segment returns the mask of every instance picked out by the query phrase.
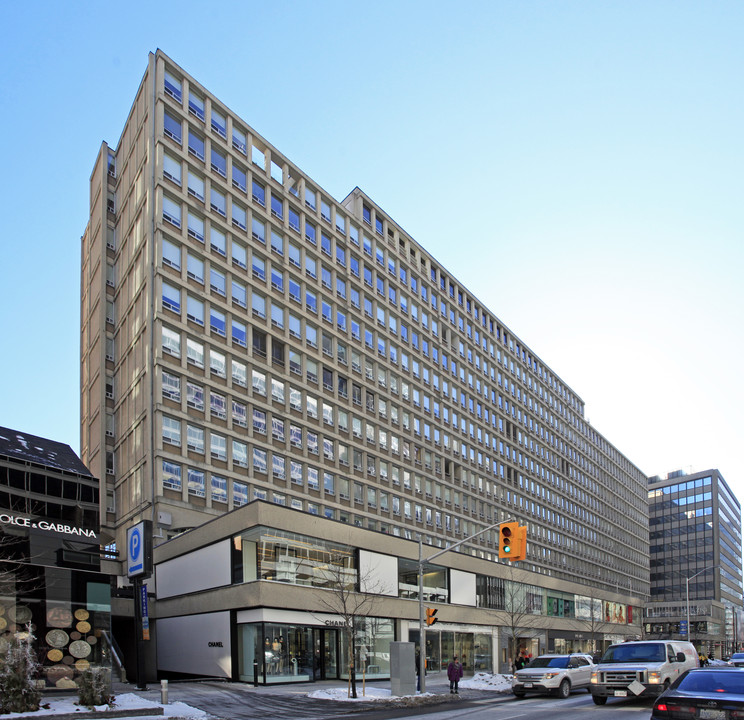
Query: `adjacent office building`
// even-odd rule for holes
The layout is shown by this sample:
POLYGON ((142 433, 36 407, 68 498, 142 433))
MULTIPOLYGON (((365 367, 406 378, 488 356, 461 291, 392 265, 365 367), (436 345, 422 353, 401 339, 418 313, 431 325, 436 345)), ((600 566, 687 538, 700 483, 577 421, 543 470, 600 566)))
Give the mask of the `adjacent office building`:
POLYGON ((16 635, 31 632, 40 666, 40 679, 50 688, 75 688, 83 672, 90 667, 108 667, 110 663, 110 578, 101 571, 99 536, 99 483, 68 445, 3 427, 0 431, 0 656, 4 656, 16 635))
POLYGON ((650 601, 646 608, 645 631, 651 636, 688 638, 687 623, 689 619, 689 638, 706 653, 718 658, 740 649, 742 644, 742 544, 740 503, 716 468, 690 474, 675 470, 664 478, 657 476, 649 478, 650 552, 651 584, 650 601))
MULTIPOLYGON (((126 529, 141 519, 153 520, 156 570, 151 586, 160 670, 184 671, 178 640, 216 619, 231 649, 211 669, 230 677, 253 676, 237 667, 247 658, 260 658, 260 679, 269 682, 294 666, 271 661, 264 644, 295 645, 291 658, 306 658, 335 640, 320 617, 324 564, 330 553, 348 554, 347 569, 360 581, 365 567, 387 584, 376 625, 388 641, 413 639, 417 626, 417 538, 432 552, 472 536, 434 570, 427 599, 454 609, 428 636, 427 652, 438 657, 467 635, 487 668, 509 664, 502 638, 506 585, 519 588, 535 630, 520 635, 532 650, 588 647, 601 624, 600 641, 637 636, 649 588, 647 479, 641 471, 584 419, 584 401, 478 298, 357 187, 339 202, 161 51, 152 55, 118 143, 101 146, 90 181, 90 217, 81 242, 81 455, 101 481, 101 519, 111 550, 124 560, 126 529), (528 526, 528 555, 518 569, 497 561, 498 530, 482 530, 509 518, 528 526), (196 612, 193 593, 210 594, 209 612, 196 612), (205 572, 185 580, 195 566, 205 572)), ((299 660, 301 679, 318 676, 299 660)))

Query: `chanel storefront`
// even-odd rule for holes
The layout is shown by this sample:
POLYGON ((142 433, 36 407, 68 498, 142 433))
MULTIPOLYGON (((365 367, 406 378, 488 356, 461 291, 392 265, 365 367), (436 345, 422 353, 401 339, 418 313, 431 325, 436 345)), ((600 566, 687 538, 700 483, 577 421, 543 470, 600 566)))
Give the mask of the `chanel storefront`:
POLYGON ((109 667, 110 578, 100 572, 98 483, 68 446, 0 427, 0 654, 4 653, 16 637, 26 637, 31 632, 41 666, 40 680, 47 688, 74 689, 83 670, 97 666, 109 667))

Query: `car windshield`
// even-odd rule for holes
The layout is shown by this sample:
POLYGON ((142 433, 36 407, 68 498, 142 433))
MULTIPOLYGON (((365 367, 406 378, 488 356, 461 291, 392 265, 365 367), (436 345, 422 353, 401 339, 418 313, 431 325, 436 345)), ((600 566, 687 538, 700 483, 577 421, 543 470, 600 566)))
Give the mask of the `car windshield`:
POLYGON ((601 662, 606 663, 631 662, 662 662, 666 660, 665 644, 661 643, 644 643, 632 644, 628 643, 610 647, 603 657, 601 662))
POLYGON ((693 693, 721 693, 744 694, 744 673, 737 671, 706 671, 698 672, 692 671, 681 677, 677 686, 677 690, 693 693))
POLYGON ((734 653, 731 659, 744 659, 744 653, 734 653))
POLYGON ((558 657, 540 657, 533 659, 527 667, 531 669, 534 668, 567 668, 569 659, 568 656, 560 656, 558 657))

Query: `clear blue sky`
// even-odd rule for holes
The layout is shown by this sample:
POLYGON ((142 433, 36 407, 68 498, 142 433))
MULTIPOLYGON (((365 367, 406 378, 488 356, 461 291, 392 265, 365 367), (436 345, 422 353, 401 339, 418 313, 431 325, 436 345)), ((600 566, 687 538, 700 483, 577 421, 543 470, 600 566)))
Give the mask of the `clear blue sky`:
POLYGON ((0 290, 0 425, 79 446, 79 242, 88 213, 88 179, 101 140, 116 144, 151 51, 160 47, 338 200, 358 184, 582 397, 592 424, 647 474, 717 467, 744 502, 743 419, 744 295, 743 152, 744 2, 629 1, 351 2, 30 2, 2 6, 0 150, 4 169, 0 182, 4 222, 0 290))

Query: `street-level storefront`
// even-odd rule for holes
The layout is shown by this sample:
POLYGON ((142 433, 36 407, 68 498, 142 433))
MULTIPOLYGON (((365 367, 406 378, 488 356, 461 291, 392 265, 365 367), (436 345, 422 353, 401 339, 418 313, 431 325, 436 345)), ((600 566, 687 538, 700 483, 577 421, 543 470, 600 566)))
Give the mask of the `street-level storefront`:
MULTIPOLYGON (((436 627, 426 629, 426 664, 429 672, 446 671, 448 664, 456 654, 463 666, 464 673, 469 676, 477 672, 491 672, 493 667, 493 657, 494 639, 493 628, 489 627, 443 624, 436 627)), ((420 631, 417 623, 408 623, 408 642, 415 642, 417 653, 420 645, 420 631)))
MULTIPOLYGON (((264 684, 342 679, 348 679, 349 657, 348 639, 343 620, 340 616, 279 610, 240 610, 236 615, 239 680, 264 684)), ((389 644, 395 639, 393 620, 384 618, 358 617, 356 625, 356 649, 355 665, 357 678, 371 680, 390 678, 389 644)))
POLYGON ((110 669, 110 629, 111 621, 110 576, 101 572, 98 500, 98 483, 68 446, 41 438, 0 428, 0 655, 4 655, 12 643, 30 638, 41 667, 39 678, 48 689, 75 689, 85 669, 98 667, 110 669))

